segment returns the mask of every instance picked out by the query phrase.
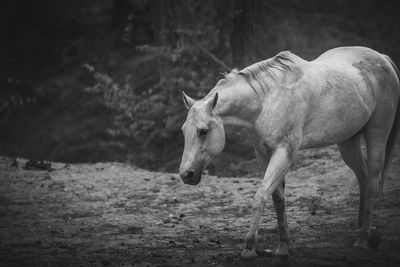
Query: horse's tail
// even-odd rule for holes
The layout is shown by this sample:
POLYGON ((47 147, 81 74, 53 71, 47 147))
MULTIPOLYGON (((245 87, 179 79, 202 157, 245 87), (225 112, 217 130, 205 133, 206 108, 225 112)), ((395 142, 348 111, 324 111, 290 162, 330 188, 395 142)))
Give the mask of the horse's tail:
MULTIPOLYGON (((385 152, 385 157, 384 166, 380 183, 380 190, 381 196, 383 193, 384 179, 385 179, 388 166, 389 165, 392 154, 393 151, 396 144, 396 138, 399 132, 400 126, 400 96, 397 102, 397 105, 395 117, 386 145, 385 152)), ((387 59, 394 69, 396 73, 397 77, 400 83, 400 72, 398 68, 395 64, 390 57, 385 55, 386 60, 387 59)))

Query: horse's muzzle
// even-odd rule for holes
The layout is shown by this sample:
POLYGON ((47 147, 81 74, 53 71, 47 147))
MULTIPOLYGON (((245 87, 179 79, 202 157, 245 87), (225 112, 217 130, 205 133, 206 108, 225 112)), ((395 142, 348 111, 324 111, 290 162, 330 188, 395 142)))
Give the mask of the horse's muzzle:
POLYGON ((189 171, 182 171, 184 172, 180 172, 180 174, 179 174, 182 180, 185 184, 193 185, 197 185, 200 182, 201 178, 201 172, 189 171))

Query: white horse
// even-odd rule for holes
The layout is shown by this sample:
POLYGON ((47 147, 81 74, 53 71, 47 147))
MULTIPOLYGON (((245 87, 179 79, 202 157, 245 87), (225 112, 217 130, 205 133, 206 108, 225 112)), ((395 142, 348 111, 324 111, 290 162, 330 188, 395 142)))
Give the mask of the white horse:
POLYGON ((377 244, 372 241, 376 232, 371 223, 373 203, 383 189, 383 181, 400 123, 399 86, 399 71, 391 59, 387 56, 365 47, 340 47, 328 51, 312 61, 307 61, 289 52, 282 52, 270 59, 256 63, 240 71, 234 71, 218 82, 214 88, 203 99, 196 101, 183 93, 184 104, 189 109, 187 119, 182 128, 186 140, 180 168, 180 176, 185 184, 197 185, 200 181, 202 171, 213 158, 222 151, 225 141, 224 125, 235 125, 246 128, 249 140, 255 150, 259 162, 265 172, 261 185, 253 198, 252 213, 252 221, 241 256, 247 258, 255 257, 259 221, 264 208, 271 195, 277 217, 279 233, 279 245, 276 251, 275 258, 288 259, 288 245, 290 240, 285 209, 284 186, 284 178, 297 152, 302 149, 338 144, 344 161, 354 172, 359 184, 360 196, 358 223, 361 228, 355 246, 366 249, 376 248, 377 244), (367 151, 366 156, 362 151, 362 140, 366 145, 367 151))

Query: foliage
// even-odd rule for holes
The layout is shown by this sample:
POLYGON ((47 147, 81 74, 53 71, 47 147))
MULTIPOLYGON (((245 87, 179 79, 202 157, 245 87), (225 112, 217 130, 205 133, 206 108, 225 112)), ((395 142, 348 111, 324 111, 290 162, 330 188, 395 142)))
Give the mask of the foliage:
MULTIPOLYGON (((97 83, 93 87, 86 88, 86 92, 101 93, 107 106, 119 112, 116 118, 113 134, 132 137, 138 152, 145 153, 147 159, 159 160, 160 157, 165 159, 170 153, 174 153, 181 148, 181 140, 176 138, 180 133, 180 128, 185 118, 186 114, 181 98, 181 91, 184 90, 192 96, 198 98, 202 97, 214 86, 220 72, 229 71, 229 67, 224 61, 230 57, 219 59, 215 53, 219 55, 229 55, 229 43, 227 41, 230 31, 222 32, 230 26, 214 24, 218 19, 218 5, 207 2, 188 2, 182 1, 181 5, 166 5, 170 2, 164 3, 164 7, 155 14, 159 19, 157 37, 159 44, 148 44, 136 46, 137 51, 151 55, 143 65, 150 64, 157 62, 158 81, 154 81, 153 85, 146 88, 138 88, 128 77, 122 82, 117 82, 109 75, 96 70, 93 66, 87 64, 83 65, 93 76, 97 83)), ((123 40, 130 40, 129 33, 125 32, 123 40)))
POLYGON ((7 90, 3 90, 3 94, 0 100, 0 114, 4 117, 13 112, 19 109, 23 109, 28 105, 36 104, 37 98, 31 94, 24 94, 12 92, 17 88, 22 87, 27 85, 18 79, 11 77, 4 77, 4 78, 0 76, 0 85, 7 90))

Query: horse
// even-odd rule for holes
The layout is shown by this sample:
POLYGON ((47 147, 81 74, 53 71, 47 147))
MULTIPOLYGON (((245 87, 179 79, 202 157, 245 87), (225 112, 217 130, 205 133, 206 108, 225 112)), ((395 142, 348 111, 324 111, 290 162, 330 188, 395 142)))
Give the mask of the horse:
POLYGON ((264 172, 263 180, 252 200, 252 219, 241 255, 244 259, 257 257, 256 250, 259 221, 267 201, 272 197, 273 204, 277 218, 279 237, 279 244, 273 259, 288 259, 290 236, 288 228, 284 194, 285 176, 299 150, 337 144, 343 160, 354 173, 358 181, 360 193, 358 223, 360 228, 355 247, 368 250, 377 248, 380 238, 376 229, 372 224, 373 204, 383 192, 383 183, 399 129, 400 121, 400 89, 398 68, 388 56, 366 47, 339 47, 327 51, 312 61, 308 61, 288 51, 284 51, 269 59, 255 63, 239 71, 234 70, 219 81, 205 97, 197 101, 182 92, 183 101, 188 111, 187 118, 182 127, 184 138, 184 149, 179 170, 179 175, 185 184, 196 185, 201 181, 202 170, 223 150, 225 143, 224 125, 235 125, 243 128, 251 145, 254 149, 259 163, 264 172))

